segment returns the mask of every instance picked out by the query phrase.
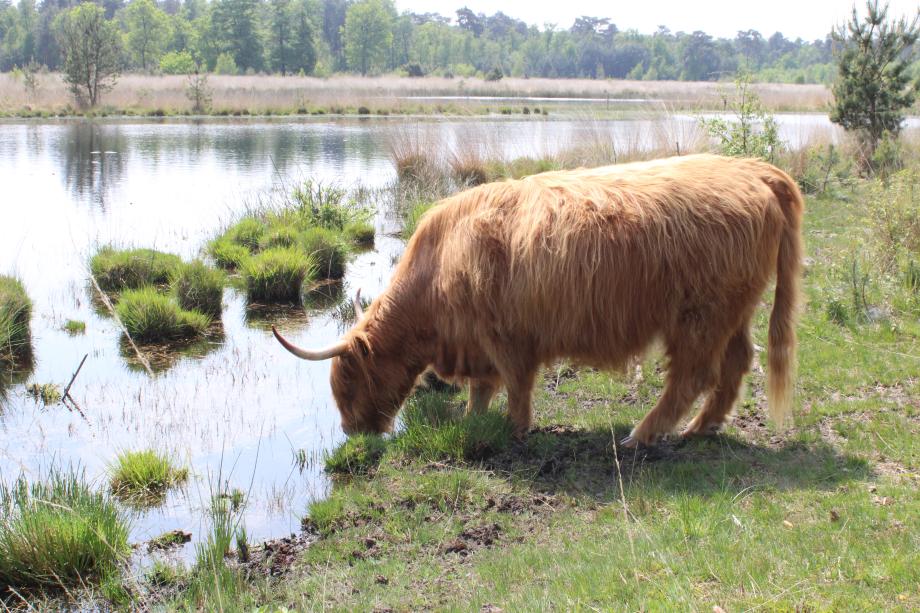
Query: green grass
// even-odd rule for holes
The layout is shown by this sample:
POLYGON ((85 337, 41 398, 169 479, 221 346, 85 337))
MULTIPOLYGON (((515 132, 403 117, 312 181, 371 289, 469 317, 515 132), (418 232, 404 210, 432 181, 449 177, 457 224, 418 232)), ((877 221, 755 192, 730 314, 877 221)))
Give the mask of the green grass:
POLYGON ((343 233, 347 240, 353 244, 362 247, 368 247, 374 245, 375 235, 375 229, 371 223, 364 221, 353 221, 343 227, 343 233))
POLYGON ((163 501, 168 490, 186 481, 188 476, 188 469, 181 467, 177 467, 168 457, 153 450, 143 450, 139 451, 126 451, 118 454, 115 460, 108 468, 110 489, 118 498, 142 505, 157 504, 163 501))
POLYGON ((119 292, 126 289, 135 289, 150 285, 167 285, 171 276, 181 264, 181 260, 178 256, 150 249, 138 249, 120 250, 107 246, 97 251, 90 261, 90 271, 102 289, 108 292, 119 292))
POLYGON ((339 234, 331 230, 320 227, 314 227, 303 231, 298 238, 299 245, 303 251, 311 256, 316 265, 316 273, 318 277, 330 279, 341 279, 345 273, 348 252, 346 244, 342 241, 339 234))
POLYGON ((52 383, 38 384, 36 382, 26 386, 26 391, 36 402, 40 401, 45 405, 52 405, 58 403, 62 398, 62 393, 59 387, 52 383))
POLYGON ((251 301, 280 302, 284 301, 299 302, 304 281, 313 279, 316 274, 317 266, 313 258, 294 248, 272 248, 259 253, 246 261, 242 269, 242 275, 246 286, 248 297, 251 301))
POLYGON ((171 279, 171 286, 176 295, 180 307, 188 311, 195 310, 213 317, 220 316, 225 277, 222 272, 209 267, 199 260, 188 263, 184 263, 175 270, 171 279))
POLYGON ((84 321, 68 319, 64 325, 64 330, 72 335, 76 335, 85 333, 86 329, 86 324, 84 321))
POLYGON ((221 237, 210 242, 208 246, 208 254, 213 258, 215 263, 221 268, 229 270, 234 270, 239 269, 250 256, 250 251, 244 246, 236 243, 225 237, 221 237))
POLYGON ((32 304, 21 282, 13 277, 0 275, 0 363, 5 362, 10 363, 20 361, 31 355, 31 331, 30 324, 32 304))
POLYGON ((422 217, 427 211, 433 207, 435 203, 431 202, 421 202, 412 206, 407 212, 405 216, 405 220, 401 234, 405 239, 409 239, 415 232, 422 217))
POLYGON ((327 472, 335 474, 365 474, 371 471, 376 467, 386 450, 386 441, 378 435, 368 434, 360 434, 349 437, 344 443, 325 456, 325 468, 327 472))
POLYGON ((134 290, 128 290, 122 293, 116 306, 116 311, 132 338, 139 342, 161 342, 190 339, 203 335, 212 321, 208 315, 195 311, 184 310, 180 307, 175 298, 159 293, 153 286, 134 290))
POLYGON ((127 522, 113 502, 105 494, 93 491, 80 474, 53 471, 45 481, 29 481, 23 478, 12 484, 0 486, 0 583, 21 592, 37 588, 51 590, 88 585, 120 574, 120 565, 130 552, 127 522))

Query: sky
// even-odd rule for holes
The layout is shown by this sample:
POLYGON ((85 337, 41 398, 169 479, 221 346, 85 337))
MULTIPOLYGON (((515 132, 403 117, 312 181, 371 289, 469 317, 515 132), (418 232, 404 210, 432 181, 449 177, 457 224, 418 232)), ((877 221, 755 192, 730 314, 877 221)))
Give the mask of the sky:
MULTIPOLYGON (((634 0, 630 2, 615 2, 611 0, 463 0, 396 0, 397 9, 418 12, 436 12, 454 18, 456 9, 466 6, 476 12, 491 14, 499 10, 511 16, 541 27, 546 23, 553 23, 566 30, 579 15, 611 18, 620 30, 634 29, 644 34, 653 33, 659 25, 664 25, 674 32, 700 30, 717 37, 733 38, 739 30, 757 29, 766 38, 778 30, 790 39, 801 38, 811 40, 824 37, 833 27, 848 19, 854 0, 676 0, 634 0)), ((890 0, 889 16, 914 15, 920 5, 917 0, 890 0)), ((864 14, 865 1, 861 0, 856 4, 864 14)))

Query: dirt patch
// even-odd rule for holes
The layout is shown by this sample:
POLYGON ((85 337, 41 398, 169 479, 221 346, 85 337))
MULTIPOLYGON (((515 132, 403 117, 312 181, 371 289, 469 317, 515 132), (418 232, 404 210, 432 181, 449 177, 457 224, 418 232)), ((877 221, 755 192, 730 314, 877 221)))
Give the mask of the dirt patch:
POLYGON ((278 577, 284 575, 291 569, 295 562, 303 557, 303 551, 320 538, 317 532, 308 528, 299 533, 265 542, 260 546, 252 548, 249 561, 240 565, 249 572, 263 576, 278 577))
POLYGON ((472 553, 477 549, 490 547, 498 541, 502 533, 501 527, 495 523, 464 529, 457 538, 445 544, 441 549, 443 554, 458 554, 461 556, 466 556, 472 553))

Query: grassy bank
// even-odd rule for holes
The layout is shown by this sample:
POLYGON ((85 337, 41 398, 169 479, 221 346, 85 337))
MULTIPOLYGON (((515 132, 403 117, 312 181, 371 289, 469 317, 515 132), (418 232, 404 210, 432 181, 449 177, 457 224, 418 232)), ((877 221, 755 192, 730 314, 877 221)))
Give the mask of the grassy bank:
POLYGON ((30 324, 32 304, 21 282, 13 277, 0 275, 0 367, 10 366, 28 359, 31 354, 31 328, 30 324))
MULTIPOLYGON (((506 78, 494 83, 475 78, 426 78, 337 76, 332 78, 210 75, 207 81, 212 100, 208 114, 222 115, 359 114, 454 114, 523 113, 523 108, 556 111, 560 106, 551 100, 518 103, 512 100, 477 101, 453 98, 433 100, 427 97, 433 97, 586 98, 598 101, 581 105, 601 112, 624 106, 617 100, 628 99, 641 106, 649 101, 663 103, 672 109, 721 108, 721 94, 724 84, 703 82, 506 78)), ((184 76, 123 75, 113 90, 104 96, 101 105, 88 113, 96 115, 147 115, 156 116, 192 114, 193 103, 187 95, 188 81, 184 76)), ((11 74, 0 74, 0 116, 39 116, 84 114, 76 106, 58 74, 40 74, 33 93, 11 74)), ((831 98, 824 85, 760 84, 755 89, 771 110, 823 110, 831 98)))

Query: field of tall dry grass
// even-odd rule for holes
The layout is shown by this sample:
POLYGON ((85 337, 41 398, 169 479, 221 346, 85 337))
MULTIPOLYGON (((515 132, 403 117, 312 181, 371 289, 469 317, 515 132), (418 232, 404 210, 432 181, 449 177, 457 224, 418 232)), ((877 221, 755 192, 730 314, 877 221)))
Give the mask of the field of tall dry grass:
MULTIPOLYGON (((414 113, 481 113, 516 103, 493 98, 537 98, 526 101, 539 105, 590 105, 600 110, 621 108, 623 99, 636 103, 665 102, 670 108, 719 110, 722 106, 722 92, 732 87, 723 83, 700 82, 519 78, 507 78, 493 83, 474 78, 426 78, 337 76, 329 78, 301 77, 212 75, 207 79, 211 95, 211 111, 217 113, 276 113, 315 112, 348 113, 364 107, 371 112, 414 113)), ((120 77, 113 90, 103 95, 101 107, 106 112, 148 113, 162 110, 165 114, 191 113, 193 105, 187 94, 188 80, 185 76, 158 76, 129 74, 120 77)), ((75 105, 60 75, 54 73, 38 75, 36 88, 29 90, 19 76, 0 73, 0 113, 8 115, 42 113, 72 113, 75 105)), ((830 93, 824 85, 758 84, 753 88, 770 110, 823 110, 830 101, 830 93)))

